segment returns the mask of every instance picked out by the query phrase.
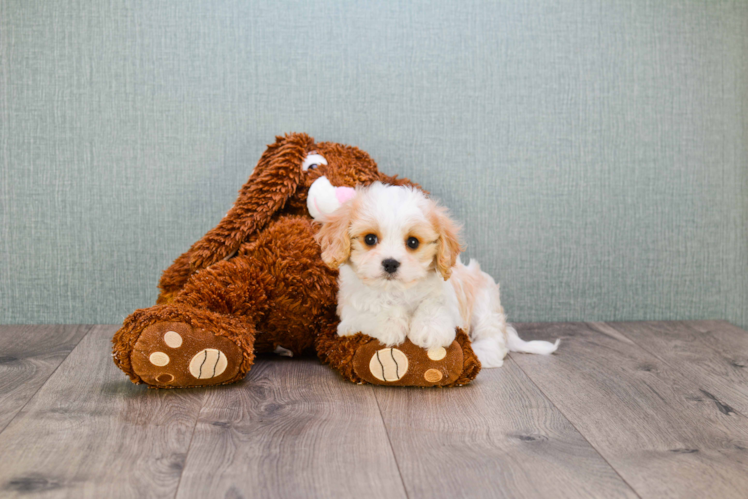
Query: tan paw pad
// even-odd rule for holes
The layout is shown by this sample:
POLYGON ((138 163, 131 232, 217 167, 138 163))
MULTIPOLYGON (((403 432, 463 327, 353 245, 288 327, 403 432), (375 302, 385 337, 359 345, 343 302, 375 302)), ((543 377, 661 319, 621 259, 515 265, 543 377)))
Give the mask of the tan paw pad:
POLYGON ((427 382, 431 383, 435 383, 440 381, 443 377, 442 373, 438 370, 434 369, 428 369, 424 374, 424 378, 427 382))
POLYGON ((390 382, 399 380, 407 373, 409 361, 406 355, 400 350, 393 348, 385 348, 377 351, 370 360, 369 369, 372 375, 381 381, 390 382))
POLYGON ((437 348, 432 348, 428 350, 427 354, 428 358, 434 361, 438 361, 444 359, 448 353, 444 347, 435 347, 437 348))
POLYGON ((148 357, 151 363, 156 366, 166 366, 170 362, 170 358, 166 353, 160 352, 154 352, 148 357))
POLYGON ((226 369, 228 365, 228 361, 225 355, 220 350, 216 349, 208 348, 197 353, 190 362, 189 366, 189 370, 192 376, 198 379, 207 379, 216 377, 222 374, 226 369))
POLYGON ((175 349, 181 347, 183 340, 181 336, 177 332, 173 331, 169 331, 164 334, 164 343, 169 347, 175 349))

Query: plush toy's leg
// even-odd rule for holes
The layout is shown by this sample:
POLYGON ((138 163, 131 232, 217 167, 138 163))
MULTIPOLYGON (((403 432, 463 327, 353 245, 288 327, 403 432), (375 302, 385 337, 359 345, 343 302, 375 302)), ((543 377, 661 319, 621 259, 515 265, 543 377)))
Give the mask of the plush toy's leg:
POLYGON ((167 388, 201 386, 232 383, 244 377, 254 361, 255 323, 267 308, 267 291, 270 277, 254 268, 248 260, 240 257, 230 261, 222 262, 193 276, 170 304, 163 304, 139 310, 128 317, 114 338, 114 362, 136 383, 145 383, 152 387, 167 388))
POLYGON ((188 306, 171 304, 155 306, 137 311, 128 317, 114 338, 114 361, 130 378, 134 383, 145 383, 152 387, 166 388, 199 386, 232 383, 244 377, 251 367, 254 357, 253 349, 254 337, 252 327, 235 318, 188 306))
POLYGON ((416 346, 408 340, 396 347, 387 347, 374 339, 361 333, 351 336, 338 336, 333 324, 323 329, 317 339, 316 346, 320 359, 339 371, 344 377, 355 383, 368 383, 391 386, 447 387, 465 385, 474 379, 480 370, 480 363, 472 350, 469 338, 462 330, 458 330, 456 339, 449 347, 436 349, 429 351, 416 346))

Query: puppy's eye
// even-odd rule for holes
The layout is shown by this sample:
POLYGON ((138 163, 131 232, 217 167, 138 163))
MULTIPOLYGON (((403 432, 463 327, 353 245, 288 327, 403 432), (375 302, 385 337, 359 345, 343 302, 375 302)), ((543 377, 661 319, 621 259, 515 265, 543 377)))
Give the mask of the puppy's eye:
POLYGON ((406 244, 409 248, 414 250, 417 249, 420 243, 418 239, 414 237, 409 237, 406 242, 406 244))
POLYGON ((310 153, 305 159, 302 165, 302 171, 306 171, 316 169, 320 165, 327 165, 328 163, 326 159, 322 156, 315 153, 310 153))
POLYGON ((367 246, 373 246, 377 244, 378 242, 378 237, 374 234, 368 234, 364 237, 364 241, 367 246))

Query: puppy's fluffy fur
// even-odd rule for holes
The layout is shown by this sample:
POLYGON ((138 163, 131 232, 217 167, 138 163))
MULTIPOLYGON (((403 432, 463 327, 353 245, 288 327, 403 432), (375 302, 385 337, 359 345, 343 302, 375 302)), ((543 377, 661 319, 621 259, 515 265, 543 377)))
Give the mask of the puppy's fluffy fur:
POLYGON ((555 351, 558 345, 543 341, 524 342, 507 322, 500 300, 499 287, 472 259, 466 267, 459 259, 460 245, 457 225, 450 219, 446 210, 415 188, 387 185, 377 182, 367 188, 358 188, 355 197, 329 216, 316 236, 322 250, 322 258, 331 268, 339 268, 338 314, 341 318, 337 334, 344 336, 361 332, 377 339, 389 346, 398 345, 408 338, 415 344, 427 349, 450 345, 455 338, 455 330, 459 326, 470 334, 473 349, 484 367, 500 367, 508 351, 549 354, 555 351))

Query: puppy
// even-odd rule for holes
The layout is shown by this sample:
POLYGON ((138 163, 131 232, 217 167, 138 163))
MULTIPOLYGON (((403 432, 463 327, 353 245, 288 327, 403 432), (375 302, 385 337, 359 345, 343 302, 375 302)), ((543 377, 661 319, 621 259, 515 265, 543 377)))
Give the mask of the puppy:
POLYGON ((417 345, 426 349, 449 346, 454 341, 457 327, 463 328, 470 336, 473 349, 484 367, 500 367, 508 351, 549 354, 556 350, 559 342, 523 341, 508 323, 500 301, 499 286, 472 259, 466 267, 458 258, 461 248, 457 226, 449 217, 447 211, 417 189, 400 186, 390 186, 377 182, 366 188, 357 188, 355 195, 331 214, 326 215, 324 224, 316 236, 321 247, 323 260, 331 269, 339 268, 338 314, 340 318, 338 334, 342 336, 364 333, 389 346, 399 345, 407 338, 417 345))

